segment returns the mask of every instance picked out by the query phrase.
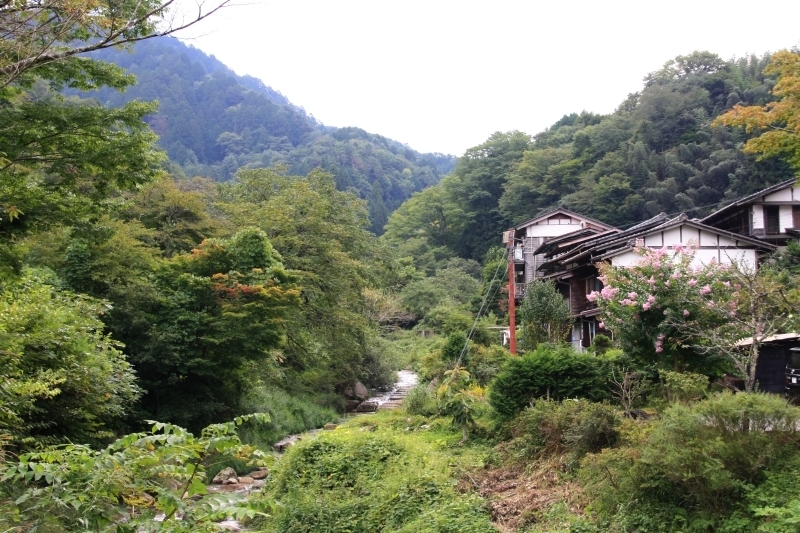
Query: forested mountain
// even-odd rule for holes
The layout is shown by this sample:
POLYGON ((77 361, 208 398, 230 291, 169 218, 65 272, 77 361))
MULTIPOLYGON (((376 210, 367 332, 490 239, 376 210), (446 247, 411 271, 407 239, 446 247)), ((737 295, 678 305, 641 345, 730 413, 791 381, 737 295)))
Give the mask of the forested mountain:
POLYGON ((587 112, 568 114, 545 131, 531 137, 521 132, 495 133, 484 144, 468 150, 459 161, 455 171, 437 186, 418 193, 390 217, 386 238, 425 266, 455 256, 483 260, 488 248, 499 243, 499 234, 505 229, 558 205, 621 227, 660 213, 686 212, 690 216, 702 216, 721 204, 793 176, 790 166, 777 158, 760 161, 740 149, 747 137, 741 129, 712 126, 713 119, 736 104, 757 105, 769 102, 775 81, 761 74, 770 57, 748 57, 727 61, 707 52, 697 52, 668 61, 662 69, 645 76, 643 90, 628 96, 611 115, 598 115, 587 112))
POLYGON ((159 136, 159 144, 187 176, 211 177, 219 181, 229 180, 239 169, 287 165, 291 174, 305 174, 318 167, 333 174, 339 190, 352 192, 368 202, 372 228, 375 233, 381 233, 387 216, 413 193, 435 184, 454 167, 456 157, 442 154, 421 154, 398 142, 354 127, 342 128, 325 127, 282 95, 255 78, 238 76, 218 60, 173 38, 160 38, 136 43, 131 52, 111 49, 95 53, 94 58, 117 64, 136 76, 138 82, 123 92, 105 88, 90 94, 106 105, 115 107, 135 99, 159 102, 158 112, 146 120, 159 136))

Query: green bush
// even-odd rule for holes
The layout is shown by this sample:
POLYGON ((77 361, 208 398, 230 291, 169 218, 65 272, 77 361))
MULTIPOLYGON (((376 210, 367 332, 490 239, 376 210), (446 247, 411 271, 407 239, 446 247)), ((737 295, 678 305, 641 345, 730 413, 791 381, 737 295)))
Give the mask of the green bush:
POLYGON ((577 353, 567 346, 540 345, 535 351, 518 358, 510 358, 504 369, 490 385, 489 403, 502 418, 509 419, 537 398, 550 398, 558 400, 569 398, 584 398, 594 401, 601 401, 608 398, 607 377, 608 373, 607 364, 602 360, 591 355, 577 353))
POLYGON ((502 370, 511 356, 508 350, 503 347, 498 345, 484 346, 479 345, 477 346, 471 346, 469 360, 466 366, 472 377, 480 386, 484 387, 494 379, 502 370))
MULTIPOLYGON (((743 502, 769 492, 762 485, 776 476, 778 465, 796 456, 800 437, 797 430, 800 411, 778 396, 762 394, 725 394, 690 405, 674 404, 665 411, 661 420, 645 425, 649 431, 640 431, 636 440, 623 447, 587 456, 581 465, 580 475, 584 489, 594 501, 593 506, 602 518, 614 520, 630 529, 674 531, 722 531, 722 523, 726 531, 782 531, 778 529, 756 529, 742 508, 743 502)), ((775 516, 787 514, 794 498, 773 501, 783 508, 774 512, 775 516)), ((765 505, 758 511, 768 517, 770 505, 765 505)), ((748 505, 756 512, 752 500, 748 505)))
POLYGON ((569 452, 575 460, 588 453, 598 452, 602 449, 616 445, 619 437, 620 416, 614 408, 607 404, 593 403, 586 400, 566 400, 562 403, 549 400, 539 399, 529 408, 523 411, 512 423, 512 434, 515 438, 515 447, 519 456, 523 458, 539 457, 569 452))
POLYGON ((430 416, 436 414, 438 410, 435 395, 427 391, 427 385, 420 384, 409 391, 403 402, 403 406, 406 412, 410 415, 417 415, 430 416))
POLYGON ((659 370, 659 376, 662 380, 665 400, 671 403, 679 402, 684 403, 701 399, 706 395, 709 383, 709 378, 704 375, 686 372, 683 373, 663 370, 659 370))

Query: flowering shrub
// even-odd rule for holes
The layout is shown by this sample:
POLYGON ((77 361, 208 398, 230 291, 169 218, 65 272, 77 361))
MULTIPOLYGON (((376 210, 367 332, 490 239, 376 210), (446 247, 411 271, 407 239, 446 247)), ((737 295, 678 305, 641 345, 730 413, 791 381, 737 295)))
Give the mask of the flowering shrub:
POLYGON ((695 264, 695 248, 677 245, 671 249, 640 249, 641 259, 632 268, 616 268, 606 264, 600 267, 604 288, 587 296, 590 300, 597 301, 602 311, 602 326, 611 329, 628 353, 644 360, 656 360, 679 371, 691 370, 707 374, 719 372, 727 366, 744 379, 747 391, 753 390, 759 348, 764 338, 784 331, 790 327, 791 315, 785 312, 786 296, 784 284, 775 281, 774 277, 758 274, 742 263, 722 264, 713 260, 707 264, 695 264))
POLYGON ((625 350, 638 358, 648 361, 653 359, 681 370, 688 368, 704 371, 712 370, 706 358, 698 357, 697 352, 686 345, 683 326, 688 322, 706 321, 709 328, 716 326, 716 315, 712 316, 704 304, 731 300, 733 294, 724 284, 729 268, 716 262, 693 268, 694 248, 677 245, 674 250, 642 248, 638 250, 642 257, 632 268, 616 268, 606 264, 600 267, 603 286, 601 291, 588 294, 588 300, 597 302, 602 311, 600 326, 612 331, 625 350), (716 286, 717 292, 712 295, 716 286))

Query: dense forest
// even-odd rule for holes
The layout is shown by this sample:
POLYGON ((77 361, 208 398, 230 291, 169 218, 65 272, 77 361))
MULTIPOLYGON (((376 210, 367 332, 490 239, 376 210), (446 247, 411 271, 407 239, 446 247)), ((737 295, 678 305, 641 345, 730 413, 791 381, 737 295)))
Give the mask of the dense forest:
POLYGON ((616 226, 626 226, 658 214, 686 212, 691 218, 706 215, 723 203, 792 177, 793 171, 785 161, 776 157, 760 160, 740 149, 747 137, 743 130, 712 126, 714 119, 735 105, 763 105, 770 101, 775 78, 762 74, 770 58, 752 56, 726 61, 708 52, 697 52, 668 61, 661 70, 646 75, 641 91, 629 95, 610 116, 585 112, 568 114, 545 131, 532 136, 521 132, 495 133, 481 145, 467 150, 452 173, 436 186, 417 194, 392 215, 387 228, 386 239, 430 267, 431 262, 456 256, 483 261, 489 248, 499 244, 499 236, 505 229, 559 205, 616 226))
POLYGON ((285 164, 291 174, 300 175, 320 168, 332 174, 339 190, 351 192, 367 201, 372 232, 381 234, 388 215, 413 193, 435 184, 454 167, 456 157, 442 154, 421 154, 400 143, 355 127, 337 128, 324 126, 281 94, 252 77, 237 75, 216 59, 173 38, 167 37, 140 42, 128 50, 105 49, 91 56, 121 66, 136 77, 137 83, 122 92, 107 87, 89 94, 105 105, 114 107, 137 99, 158 102, 158 111, 145 119, 159 138, 158 143, 184 175, 209 177, 219 181, 230 180, 240 168, 261 168, 285 164))

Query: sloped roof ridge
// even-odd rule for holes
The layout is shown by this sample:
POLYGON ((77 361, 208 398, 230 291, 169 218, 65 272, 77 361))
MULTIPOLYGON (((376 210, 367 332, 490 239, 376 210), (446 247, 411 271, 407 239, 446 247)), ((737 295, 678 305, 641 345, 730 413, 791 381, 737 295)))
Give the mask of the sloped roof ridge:
POLYGON ((593 218, 562 207, 553 207, 534 217, 526 221, 512 226, 516 229, 526 226, 535 221, 553 214, 560 211, 575 217, 578 218, 584 219, 605 228, 614 228, 610 225, 593 218))
POLYGON ((701 219, 701 223, 719 214, 734 206, 740 206, 748 202, 753 199, 763 196, 784 188, 787 186, 798 182, 798 178, 792 178, 738 199, 734 200, 701 219))
POLYGON ((643 230, 648 230, 655 226, 661 225, 669 218, 667 214, 663 212, 645 221, 639 223, 627 229, 611 235, 600 236, 592 245, 597 245, 621 239, 628 238, 643 230))

